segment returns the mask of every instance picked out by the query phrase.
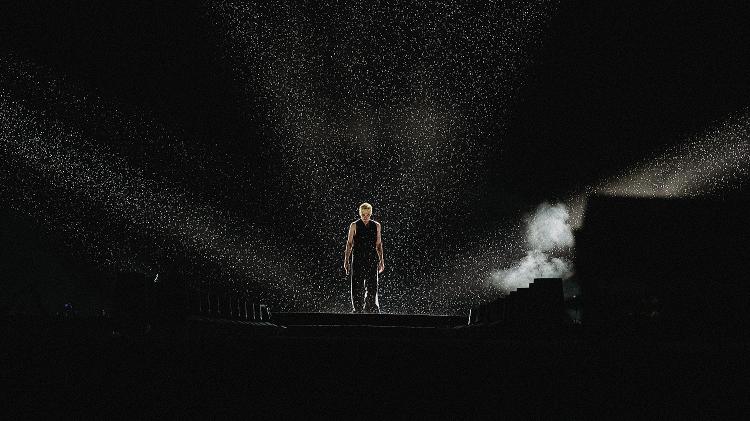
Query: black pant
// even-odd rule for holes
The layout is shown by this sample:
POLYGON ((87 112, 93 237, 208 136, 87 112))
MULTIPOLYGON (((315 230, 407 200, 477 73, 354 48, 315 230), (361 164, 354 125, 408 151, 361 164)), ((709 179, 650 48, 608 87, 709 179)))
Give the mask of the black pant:
POLYGON ((379 306, 377 294, 378 282, 377 262, 373 263, 369 262, 361 262, 358 264, 355 259, 353 263, 351 273, 351 299, 354 313, 358 312, 379 313, 379 306))

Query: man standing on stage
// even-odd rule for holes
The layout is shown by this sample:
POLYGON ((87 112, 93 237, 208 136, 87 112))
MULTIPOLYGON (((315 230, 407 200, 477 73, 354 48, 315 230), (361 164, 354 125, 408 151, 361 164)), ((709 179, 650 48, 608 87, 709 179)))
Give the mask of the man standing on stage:
POLYGON ((378 274, 383 272, 384 268, 383 248, 381 238, 381 224, 371 219, 372 207, 369 203, 364 203, 359 206, 360 219, 350 224, 345 252, 344 267, 347 275, 351 275, 351 299, 354 312, 370 312, 379 313, 379 305, 377 296, 378 280, 378 274))

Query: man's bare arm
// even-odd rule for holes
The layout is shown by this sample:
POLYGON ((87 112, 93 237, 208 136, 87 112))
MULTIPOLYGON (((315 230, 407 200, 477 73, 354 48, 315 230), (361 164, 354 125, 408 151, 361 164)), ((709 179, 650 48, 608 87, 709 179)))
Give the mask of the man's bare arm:
POLYGON ((350 259, 352 250, 353 242, 353 238, 355 234, 356 228, 355 223, 351 223, 349 229, 344 258, 344 267, 347 274, 348 274, 349 270, 350 259))

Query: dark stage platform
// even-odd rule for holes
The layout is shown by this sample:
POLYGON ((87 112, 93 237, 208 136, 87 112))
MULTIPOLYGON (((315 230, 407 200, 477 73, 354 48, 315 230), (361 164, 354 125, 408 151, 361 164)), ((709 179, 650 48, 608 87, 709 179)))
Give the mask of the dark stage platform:
POLYGON ((289 336, 316 337, 348 337, 437 338, 456 335, 457 327, 467 326, 468 316, 433 315, 417 314, 386 314, 316 313, 307 313, 271 313, 270 322, 279 326, 279 335, 289 336))
POLYGON ((468 316, 411 314, 398 314, 382 313, 378 314, 330 313, 318 313, 283 312, 272 314, 270 321, 275 324, 285 326, 368 326, 391 327, 438 328, 449 328, 467 324, 468 316))
MULTIPOLYGON (((330 313, 285 313, 272 313, 269 321, 257 322, 193 316, 188 318, 189 330, 193 335, 204 336, 228 335, 233 336, 339 337, 408 338, 437 338, 454 337, 467 326, 468 316, 409 314, 352 314, 330 313)), ((474 329, 476 334, 482 334, 478 329, 474 329)))
MULTIPOLYGON (((134 418, 205 418, 342 419, 349 417, 395 419, 547 419, 608 418, 614 413, 637 419, 650 418, 656 413, 691 418, 727 418, 729 414, 745 413, 748 379, 738 367, 747 366, 747 343, 687 343, 629 338, 602 338, 568 332, 557 339, 511 340, 488 330, 480 335, 461 335, 477 330, 472 327, 457 328, 357 325, 278 325, 268 322, 248 322, 192 317, 183 325, 154 327, 149 333, 113 335, 110 321, 102 319, 10 321, 0 324, 6 352, 0 352, 0 365, 7 388, 5 408, 16 418, 59 418, 61 414, 83 418, 128 416, 134 418)), ((317 314, 317 321, 374 321, 404 322, 413 316, 317 314)), ((424 324, 452 320, 438 316, 424 319, 424 324)))

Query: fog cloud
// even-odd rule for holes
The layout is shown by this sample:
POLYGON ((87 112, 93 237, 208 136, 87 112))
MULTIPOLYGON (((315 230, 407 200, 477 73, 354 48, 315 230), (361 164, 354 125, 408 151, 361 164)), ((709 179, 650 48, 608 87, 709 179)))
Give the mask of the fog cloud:
POLYGON ((573 264, 564 258, 554 256, 552 252, 569 250, 574 244, 574 239, 571 225, 569 223, 569 213, 567 207, 563 204, 550 204, 545 202, 540 205, 533 214, 526 218, 526 237, 527 249, 525 257, 508 268, 500 269, 492 273, 491 280, 493 285, 505 292, 509 292, 529 285, 535 278, 550 277, 569 278, 573 273, 573 264))

